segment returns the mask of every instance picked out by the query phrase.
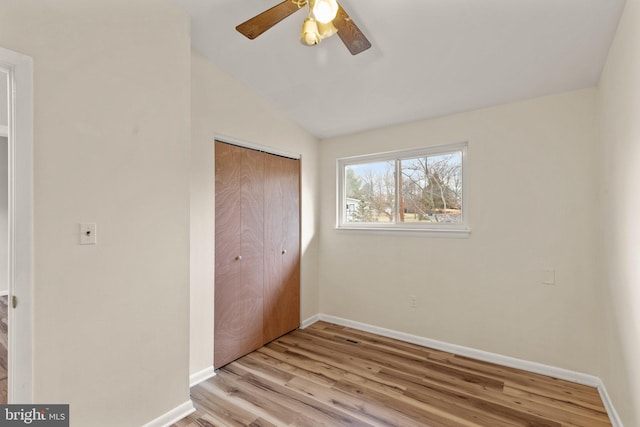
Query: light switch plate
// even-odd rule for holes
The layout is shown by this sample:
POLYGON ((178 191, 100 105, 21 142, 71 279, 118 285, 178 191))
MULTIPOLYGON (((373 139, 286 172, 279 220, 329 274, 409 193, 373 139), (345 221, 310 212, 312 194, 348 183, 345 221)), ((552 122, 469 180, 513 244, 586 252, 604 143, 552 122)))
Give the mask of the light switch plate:
POLYGON ((543 278, 542 283, 545 285, 556 285, 555 270, 551 269, 546 269, 544 270, 543 271, 543 278))
POLYGON ((96 235, 97 231, 97 227, 95 223, 80 223, 80 245, 95 245, 97 242, 97 237, 96 235))

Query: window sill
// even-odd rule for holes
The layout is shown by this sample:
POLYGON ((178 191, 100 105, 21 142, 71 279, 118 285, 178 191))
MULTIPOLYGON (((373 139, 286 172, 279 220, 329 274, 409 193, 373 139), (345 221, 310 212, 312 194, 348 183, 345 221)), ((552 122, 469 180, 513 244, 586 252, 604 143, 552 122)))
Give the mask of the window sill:
POLYGON ((336 232, 345 233, 357 233, 386 235, 419 236, 424 237, 451 238, 464 239, 469 238, 471 231, 470 229, 465 227, 457 228, 443 228, 439 229, 431 228, 399 227, 375 227, 342 225, 334 228, 336 232))

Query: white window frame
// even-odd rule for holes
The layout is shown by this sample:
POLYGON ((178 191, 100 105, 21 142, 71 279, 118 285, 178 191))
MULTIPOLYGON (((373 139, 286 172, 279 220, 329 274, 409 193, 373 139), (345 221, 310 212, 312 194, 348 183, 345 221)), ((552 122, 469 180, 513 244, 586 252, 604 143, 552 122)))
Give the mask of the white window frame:
POLYGON ((422 235, 461 238, 468 238, 470 231, 468 223, 469 210, 468 199, 469 188, 468 181, 468 142, 458 143, 428 147, 347 157, 337 159, 337 189, 336 230, 363 232, 380 232, 384 233, 397 232, 402 234, 413 233, 422 235), (398 188, 400 181, 398 176, 401 172, 400 167, 400 161, 419 157, 441 155, 460 151, 462 155, 462 203, 461 224, 415 223, 398 223, 398 212, 401 192, 398 188), (346 221, 346 204, 345 171, 347 166, 385 161, 394 161, 396 174, 395 201, 396 218, 394 223, 355 223, 346 221))

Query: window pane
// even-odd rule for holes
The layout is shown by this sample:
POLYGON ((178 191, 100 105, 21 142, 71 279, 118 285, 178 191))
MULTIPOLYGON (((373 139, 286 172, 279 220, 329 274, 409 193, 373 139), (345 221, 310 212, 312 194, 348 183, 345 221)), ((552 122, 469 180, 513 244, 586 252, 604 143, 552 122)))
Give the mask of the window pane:
POLYGON ((395 161, 382 161, 378 162, 345 166, 345 223, 395 223, 395 161))
POLYGON ((400 207, 399 222, 410 223, 433 223, 462 224, 462 152, 451 153, 401 160, 401 174, 400 174, 402 194, 400 201, 400 207))

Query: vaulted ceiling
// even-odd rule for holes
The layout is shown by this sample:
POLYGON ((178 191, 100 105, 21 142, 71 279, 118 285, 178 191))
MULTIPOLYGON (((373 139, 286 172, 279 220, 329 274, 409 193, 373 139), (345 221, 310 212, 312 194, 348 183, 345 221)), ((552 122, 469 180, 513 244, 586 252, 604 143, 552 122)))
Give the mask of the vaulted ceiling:
POLYGON ((297 12, 254 40, 249 40, 235 30, 236 25, 279 3, 282 0, 173 0, 192 16, 192 43, 194 48, 317 137, 324 138, 415 120, 440 116, 518 100, 594 86, 598 80, 624 4, 624 0, 342 0, 338 1, 374 46, 370 49, 353 57, 336 35, 312 47, 303 46, 298 39, 307 10, 297 12))

